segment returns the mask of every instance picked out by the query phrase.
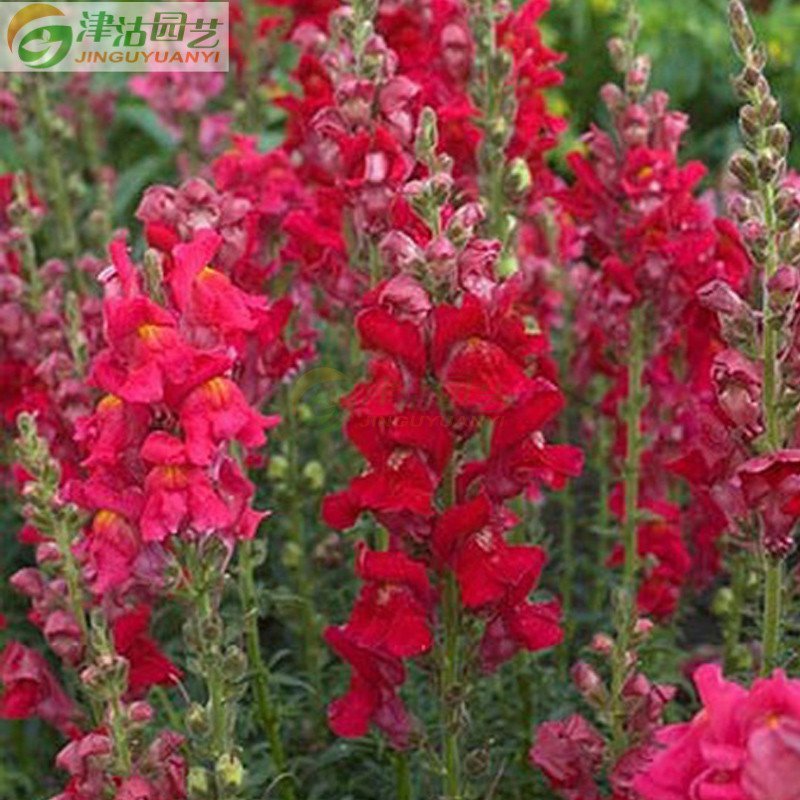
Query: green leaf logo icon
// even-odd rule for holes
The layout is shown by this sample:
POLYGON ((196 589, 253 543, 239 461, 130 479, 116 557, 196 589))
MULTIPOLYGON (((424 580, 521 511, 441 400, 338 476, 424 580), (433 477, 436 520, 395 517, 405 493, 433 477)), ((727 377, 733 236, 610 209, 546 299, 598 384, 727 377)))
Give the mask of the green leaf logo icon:
POLYGON ((37 69, 46 69, 60 63, 67 55, 72 45, 73 37, 71 26, 47 24, 37 26, 33 23, 48 17, 64 16, 63 12, 51 5, 44 3, 32 3, 14 15, 9 24, 7 34, 8 47, 13 53, 16 40, 16 53, 20 60, 29 67, 37 69))

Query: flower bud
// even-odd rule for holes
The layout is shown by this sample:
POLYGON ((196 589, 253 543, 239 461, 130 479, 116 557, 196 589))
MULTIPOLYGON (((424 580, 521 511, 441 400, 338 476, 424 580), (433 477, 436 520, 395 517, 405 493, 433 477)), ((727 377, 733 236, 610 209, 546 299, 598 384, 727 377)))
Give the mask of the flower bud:
POLYGON ((506 196, 513 202, 520 200, 526 194, 530 187, 532 182, 531 174, 527 164, 522 158, 518 157, 512 160, 506 167, 503 179, 503 189, 506 196))
POLYGON ((649 82, 651 70, 651 64, 650 60, 647 56, 641 55, 636 58, 631 68, 626 75, 625 83, 627 92, 635 97, 641 96, 645 91, 649 82))
POLYGON ((783 163, 782 157, 773 148, 769 147, 759 153, 757 161, 757 170, 760 180, 766 183, 772 183, 781 170, 783 163))
POLYGON ((287 458, 281 455, 273 455, 270 459, 267 471, 268 477, 273 481, 284 481, 287 475, 288 475, 289 465, 287 458))
POLYGON ((316 460, 311 460, 303 467, 303 477, 314 492, 318 491, 324 486, 326 473, 324 468, 320 462, 316 460))
POLYGON ((500 149, 506 145, 511 131, 509 123, 507 119, 503 117, 498 117, 490 121, 486 134, 489 144, 494 147, 500 149))
POLYGON ((800 274, 796 268, 792 266, 782 265, 768 281, 770 309, 774 314, 779 315, 785 313, 796 296, 800 285, 800 274))
POLYGON ((151 705, 145 701, 135 701, 128 706, 127 713, 129 721, 136 725, 145 725, 152 721, 154 717, 154 711, 151 705))
POLYGON ((298 421, 302 424, 306 424, 312 420, 314 415, 310 407, 305 403, 300 403, 297 408, 297 415, 298 421))
POLYGON ((773 148, 781 157, 785 157, 788 153, 790 141, 790 134, 788 128, 781 121, 772 125, 767 129, 766 136, 766 140, 769 146, 773 148))
POLYGON ((612 64, 617 72, 624 72, 628 53, 628 46, 622 38, 618 37, 613 37, 608 42, 607 47, 612 64))
POLYGON ((739 126, 742 137, 749 142, 754 141, 762 127, 762 122, 758 113, 754 106, 748 104, 743 106, 740 110, 739 117, 739 126))
POLYGON ((207 800, 212 797, 212 789, 210 783, 210 777, 208 771, 201 767, 194 766, 189 769, 187 780, 187 792, 190 800, 207 800))
POLYGON ((800 206, 792 193, 782 190, 778 192, 776 199, 776 213, 781 230, 788 231, 797 221, 800 216, 800 206))
POLYGON ((313 553, 313 559, 318 566, 330 569, 341 565, 343 558, 341 537, 336 533, 331 533, 315 546, 313 553))
POLYGON ((281 563, 288 569, 294 570, 298 568, 304 555, 301 547, 293 542, 287 542, 284 546, 281 553, 281 563))
POLYGON ((755 35, 751 25, 746 11, 741 0, 732 0, 729 6, 729 23, 732 41, 735 49, 742 60, 746 59, 749 51, 753 46, 755 42, 755 35))
POLYGON ((608 656, 612 654, 614 649, 614 642, 612 638, 606 634, 602 633, 597 633, 592 637, 591 648, 597 653, 608 656))
POLYGON ((215 767, 215 772, 218 784, 225 791, 236 790, 242 786, 244 779, 244 768, 239 758, 232 754, 222 754, 217 760, 215 767))
POLYGON ((758 177, 755 163, 749 153, 743 150, 738 150, 732 157, 729 164, 730 171, 738 180, 744 189, 752 191, 758 189, 758 177))
POLYGON ((223 671, 226 677, 231 683, 235 683, 241 680, 245 675, 247 668, 247 660, 241 648, 234 646, 229 646, 225 653, 223 663, 223 671))
POLYGON ((214 612, 208 617, 202 620, 199 630, 201 640, 207 643, 212 643, 219 642, 222 636, 222 622, 218 613, 214 612))
POLYGON ((573 682, 578 690, 588 702, 594 706, 598 707, 603 705, 607 699, 608 693, 606 688, 600 676, 594 668, 586 662, 580 661, 571 668, 571 675, 573 682))
POLYGON ((715 616, 720 617, 725 617, 729 615, 734 606, 734 594, 730 587, 725 586, 719 589, 716 593, 712 602, 711 609, 715 616))
POLYGON ((466 756, 464 760, 464 766, 466 773, 473 777, 477 777, 486 772, 490 765, 491 761, 489 747, 485 746, 470 751, 466 756))
POLYGON ((425 106, 420 114, 415 141, 415 152, 417 159, 425 163, 429 162, 435 155, 438 144, 438 130, 437 117, 435 112, 431 107, 425 106))
POLYGON ((207 734, 210 729, 207 711, 203 706, 195 702, 190 705, 186 713, 186 724, 187 728, 194 736, 201 737, 207 734))

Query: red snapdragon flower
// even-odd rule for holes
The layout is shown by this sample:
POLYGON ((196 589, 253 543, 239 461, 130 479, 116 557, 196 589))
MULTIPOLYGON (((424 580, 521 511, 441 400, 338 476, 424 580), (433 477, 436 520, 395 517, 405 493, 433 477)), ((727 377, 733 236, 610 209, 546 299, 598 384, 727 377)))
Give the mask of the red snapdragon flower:
POLYGON ((351 666, 352 673, 349 691, 329 706, 328 717, 332 730, 338 735, 345 737, 360 737, 367 733, 369 725, 373 724, 387 736, 393 747, 403 749, 408 746, 412 725, 411 719, 396 691, 405 681, 405 670, 399 658, 388 656, 381 651, 364 646, 352 639, 343 628, 329 627, 325 633, 325 639, 335 652, 351 666))
POLYGON ((658 733, 658 741, 663 749, 634 783, 634 787, 644 800, 669 800, 675 798, 715 796, 741 800, 774 800, 795 797, 800 790, 800 682, 789 679, 778 669, 770 677, 757 680, 750 690, 726 680, 717 665, 704 665, 695 672, 694 678, 703 707, 691 722, 667 726, 658 733))
POLYGON ((566 800, 600 800, 601 796, 594 777, 602 762, 606 744, 595 728, 583 717, 576 714, 563 719, 546 722, 539 726, 536 733, 536 740, 529 752, 529 760, 544 773, 553 789, 566 800))
POLYGON ((23 719, 31 717, 38 717, 57 728, 66 735, 71 735, 76 729, 77 710, 57 681, 42 655, 13 640, 7 644, 0 655, 0 682, 2 689, 0 696, 0 719, 23 719))
POLYGON ((179 681, 183 674, 181 670, 162 654, 156 643, 148 634, 152 609, 146 605, 141 605, 115 618, 112 627, 114 650, 128 661, 128 693, 133 696, 140 696, 149 688, 156 685, 171 685, 179 681))

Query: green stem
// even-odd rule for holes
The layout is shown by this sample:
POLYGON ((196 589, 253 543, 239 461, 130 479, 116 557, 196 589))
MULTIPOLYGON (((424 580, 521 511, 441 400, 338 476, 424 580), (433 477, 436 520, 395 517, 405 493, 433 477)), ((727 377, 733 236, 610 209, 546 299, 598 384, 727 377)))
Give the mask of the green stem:
POLYGON ((54 208, 58 233, 59 249, 69 263, 74 289, 79 292, 84 289, 85 280, 83 274, 76 267, 74 262, 79 252, 79 241, 73 214, 73 210, 61 161, 55 145, 55 138, 51 133, 53 112, 49 105, 47 91, 43 76, 36 76, 32 79, 34 84, 33 99, 33 111, 42 141, 42 151, 49 196, 54 208))
POLYGON ((451 572, 446 575, 443 603, 444 633, 444 658, 442 688, 442 706, 444 773, 444 800, 462 800, 461 775, 461 764, 459 746, 459 676, 460 672, 459 659, 460 609, 458 587, 455 577, 451 572))
POLYGON ((369 263, 370 287, 374 287, 381 281, 383 270, 379 250, 373 238, 370 238, 368 243, 369 263))
POLYGON ((724 666, 726 674, 736 671, 739 664, 738 656, 740 645, 743 617, 743 607, 745 596, 747 576, 747 564, 745 558, 740 555, 734 558, 731 570, 731 607, 727 611, 724 633, 724 666))
MULTIPOLYGON (((460 655, 459 651, 461 622, 459 589, 455 575, 449 570, 445 576, 442 605, 443 625, 443 655, 441 689, 441 718, 443 742, 444 800, 463 800, 459 734, 460 730, 460 693, 460 655)), ((444 489, 444 507, 449 508, 455 503, 455 455, 446 472, 443 483, 444 489)))
POLYGON ((303 639, 303 659, 306 670, 317 693, 321 694, 321 679, 319 651, 319 633, 316 618, 313 587, 313 577, 309 569, 310 561, 307 555, 301 494, 298 442, 298 430, 295 405, 288 388, 284 396, 283 410, 286 430, 288 513, 290 527, 289 536, 298 553, 297 574, 296 578, 298 595, 301 603, 301 620, 303 639))
MULTIPOLYGON (((559 588, 560 590, 564 623, 564 640, 558 651, 558 662, 559 672, 562 680, 566 679, 570 660, 571 644, 574 636, 575 626, 572 611, 576 567, 575 560, 575 537, 576 527, 574 494, 571 480, 563 489, 560 496, 562 529, 560 539, 561 548, 562 574, 559 588)), ((561 382, 564 391, 569 394, 569 367, 573 351, 572 320, 572 297, 568 289, 565 293, 563 338, 559 355, 561 382)), ((562 413, 560 420, 560 437, 563 443, 570 441, 570 427, 567 413, 562 413)))
POLYGON ((483 176, 483 190, 486 200, 486 227, 487 235, 500 241, 504 248, 507 244, 508 228, 506 217, 506 200, 503 188, 503 177, 505 166, 505 157, 504 146, 493 143, 495 127, 499 125, 508 126, 510 122, 502 118, 500 106, 503 90, 502 82, 498 79, 496 60, 497 52, 495 17, 495 0, 482 0, 479 24, 485 25, 486 30, 477 38, 483 51, 480 77, 484 107, 480 110, 485 128, 484 137, 479 154, 483 176))
POLYGON ((181 730, 183 724, 180 716, 173 704, 166 689, 162 686, 155 686, 150 690, 166 716, 169 727, 176 731, 181 730))
POLYGON ((56 520, 54 531, 54 537, 63 561, 64 576, 67 584, 67 592, 70 609, 81 630, 83 641, 88 645, 90 641, 88 623, 86 617, 84 602, 84 597, 81 585, 81 573, 72 550, 72 538, 71 533, 65 526, 61 520, 56 520))
POLYGON ((408 755, 405 751, 399 751, 395 756, 395 770, 397 794, 397 800, 412 800, 413 795, 410 766, 408 755))
POLYGON ((118 766, 122 777, 127 777, 131 774, 132 768, 132 759, 126 733, 125 731, 121 699, 117 694, 110 699, 110 714, 111 730, 118 762, 118 766))
MULTIPOLYGON (((225 579, 223 559, 213 552, 204 551, 201 543, 192 543, 184 549, 188 569, 185 571, 190 578, 187 584, 191 608, 196 616, 194 630, 190 646, 196 649, 197 660, 207 693, 207 717, 209 725, 209 734, 203 745, 196 749, 200 759, 208 758, 215 767, 225 758, 229 758, 235 755, 235 744, 233 740, 236 706, 228 697, 228 681, 224 669, 223 649, 224 635, 220 606, 225 579)), ((217 774, 216 779, 216 800, 227 800, 238 796, 236 789, 223 783, 217 774)))
POLYGON ((767 675, 777 665, 780 647, 783 576, 783 561, 766 555, 765 576, 764 613, 762 636, 763 655, 761 675, 767 675))
MULTIPOLYGON (((215 637, 214 641, 204 641, 205 671, 211 727, 211 736, 212 750, 215 758, 228 752, 227 742, 228 720, 224 687, 224 678, 221 668, 222 656, 219 638, 215 637)), ((204 594, 204 601, 201 605, 203 622, 210 623, 216 616, 214 605, 210 600, 208 590, 204 594)), ((203 626, 207 631, 212 625, 204 624, 203 626)))
POLYGON ((625 410, 627 449, 624 465, 624 516, 622 530, 624 553, 624 565, 622 583, 614 605, 616 635, 612 663, 610 710, 612 729, 612 748, 615 754, 623 752, 627 745, 624 723, 626 716, 622 692, 628 673, 627 658, 634 622, 637 616, 637 581, 639 564, 637 531, 641 449, 642 441, 640 428, 645 399, 643 380, 645 354, 644 335, 645 311, 644 306, 637 306, 631 311, 628 362, 628 388, 625 410))
MULTIPOLYGON (((762 275, 763 357, 763 378, 762 399, 767 448, 773 453, 779 450, 782 445, 777 405, 780 391, 780 370, 777 355, 777 331, 772 318, 769 283, 778 268, 779 256, 777 245, 777 224, 774 186, 764 183, 761 188, 766 227, 769 232, 769 245, 762 275)), ((766 674, 777 664, 780 646, 782 603, 783 563, 766 552, 763 557, 764 561, 764 594, 762 632, 762 645, 763 651, 762 674, 766 674)))
MULTIPOLYGON (((598 424, 597 458, 598 488, 597 529, 596 536, 596 553, 595 566, 601 568, 607 561, 606 540, 610 525, 609 508, 609 502, 611 483, 611 476, 609 466, 611 445, 607 418, 601 417, 598 424)), ((605 588, 604 583, 599 576, 604 573, 598 572, 592 589, 591 604, 591 610, 596 613, 601 610, 605 594, 605 588)))
POLYGON ((625 511, 622 530, 624 550, 623 588, 631 604, 635 604, 636 587, 639 564, 637 534, 638 507, 642 441, 640 427, 644 401, 643 375, 645 355, 644 349, 644 308, 640 306, 633 309, 631 313, 628 373, 628 390, 625 411, 625 418, 627 441, 627 449, 624 467, 624 489, 625 511))
POLYGON ((38 268, 36 256, 36 250, 33 240, 33 228, 30 207, 30 199, 25 176, 21 174, 15 180, 15 193, 17 200, 25 206, 25 218, 20 227, 24 233, 18 245, 20 252, 21 263, 26 285, 26 299, 31 309, 35 312, 40 309, 43 290, 43 283, 38 268))
MULTIPOLYGON (((258 624, 258 604, 254 576, 252 542, 246 541, 241 543, 239 550, 239 586, 241 602, 244 615, 244 631, 247 654, 251 672, 253 692, 256 702, 257 719, 268 740, 275 771, 279 778, 288 772, 287 761, 280 731, 280 720, 270 692, 268 669, 262 657, 258 624)), ((295 800, 294 786, 291 780, 280 780, 280 795, 285 800, 295 800)))
POLYGON ((242 0, 242 7, 244 19, 243 30, 243 49, 245 56, 245 73, 244 77, 245 89, 245 130, 257 133, 260 123, 260 103, 258 93, 259 84, 260 62, 258 50, 258 45, 255 34, 258 24, 258 9, 254 0, 242 0))

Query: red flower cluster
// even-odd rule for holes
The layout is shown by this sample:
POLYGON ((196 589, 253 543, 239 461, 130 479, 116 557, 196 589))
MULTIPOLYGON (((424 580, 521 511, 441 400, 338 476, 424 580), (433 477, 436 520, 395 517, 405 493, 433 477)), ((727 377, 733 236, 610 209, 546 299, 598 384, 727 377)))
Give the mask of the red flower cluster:
POLYGON ((685 115, 668 110, 666 94, 657 91, 639 101, 630 100, 616 85, 605 86, 602 94, 614 122, 614 136, 596 129, 586 136, 588 153, 569 156, 577 180, 560 198, 576 222, 584 243, 584 258, 591 267, 573 270, 576 298, 576 373, 581 384, 599 373, 613 382, 601 408, 617 421, 615 455, 625 456, 626 429, 621 410, 629 396, 626 359, 631 345, 630 319, 636 309, 647 309, 644 382, 648 395, 640 430, 648 443, 641 460, 640 509, 646 515, 656 509, 669 525, 669 556, 662 536, 655 536, 649 523, 639 528, 639 553, 646 565, 650 558, 663 566, 657 568, 659 588, 645 585, 640 596, 641 611, 663 615, 673 612, 682 583, 693 571, 687 570, 681 536, 686 539, 696 578, 707 579, 720 565, 715 543, 724 529, 704 476, 699 482, 691 475, 689 487, 693 496, 692 513, 679 520, 680 511, 667 503, 677 463, 704 442, 708 423, 698 417, 698 400, 713 394, 712 363, 721 346, 720 329, 699 292, 711 280, 724 280, 727 286, 742 287, 749 273, 749 260, 734 227, 726 220, 715 218, 710 207, 693 195, 705 169, 696 161, 680 167, 677 156, 686 121, 685 115), (668 592, 663 582, 664 558, 671 562, 668 592))
MULTIPOLYGON (((484 135, 479 124, 479 112, 472 100, 474 42, 467 5, 459 0, 437 0, 433 2, 379 3, 373 33, 365 42, 363 56, 333 33, 358 24, 336 3, 292 4, 296 15, 291 37, 302 53, 294 75, 302 90, 301 96, 286 96, 277 101, 289 113, 284 151, 300 161, 297 174, 308 193, 305 201, 289 213, 284 223, 288 237, 282 259, 298 268, 300 279, 324 289, 323 310, 353 307, 367 285, 367 271, 350 266, 375 264, 374 249, 389 229, 401 203, 399 191, 408 179, 421 177, 415 153, 421 109, 426 106, 436 111, 439 132, 437 150, 453 158, 454 177, 468 199, 478 199, 478 152, 484 135)), ((532 206, 554 185, 543 157, 566 124, 547 110, 543 90, 560 82, 561 75, 554 67, 561 58, 543 45, 537 22, 550 5, 544 0, 530 0, 497 24, 497 46, 505 48, 513 65, 516 107, 513 133, 505 152, 506 158, 523 158, 535 179, 530 199, 532 206)))
MULTIPOLYGON (((329 642, 355 668, 351 692, 331 707, 331 724, 341 735, 363 735, 369 720, 387 732, 395 747, 407 744, 410 723, 394 692, 404 678, 402 659, 417 656, 432 646, 429 628, 437 618, 426 572, 431 573, 439 590, 448 573, 456 578, 462 607, 486 622, 478 651, 481 668, 491 671, 521 649, 536 650, 561 641, 558 604, 529 602, 528 595, 536 585, 546 557, 538 547, 508 544, 504 534, 518 522, 504 502, 523 493, 534 498, 542 486, 558 489, 581 471, 582 457, 574 447, 547 444, 542 430, 561 408, 564 400, 555 385, 543 335, 529 332, 518 308, 519 284, 514 279, 499 284, 493 272, 497 249, 471 235, 460 247, 452 232, 463 229, 464 213, 445 209, 444 235, 420 234, 418 227, 389 232, 380 249, 388 255, 397 252, 399 241, 419 254, 409 269, 379 284, 365 296, 355 322, 364 349, 372 353, 368 379, 358 384, 343 402, 349 413, 345 431, 369 464, 345 491, 327 497, 323 507, 324 520, 338 529, 351 527, 362 512, 369 512, 390 532, 390 552, 360 556, 359 571, 367 582, 348 625, 327 631, 329 642), (484 454, 471 459, 463 459, 483 428, 489 433, 484 454)), ((428 180, 441 181, 448 177, 441 172, 428 180)))
MULTIPOLYGON (((674 698, 676 691, 672 686, 652 683, 642 672, 631 670, 619 691, 622 728, 629 744, 626 750, 613 756, 610 745, 593 725, 578 713, 564 719, 549 721, 538 726, 534 743, 529 752, 530 762, 543 772, 554 792, 566 800, 602 800, 600 785, 604 770, 611 789, 610 800, 641 800, 634 788, 635 777, 651 762, 657 751, 656 740, 662 725, 665 706, 674 698)), ((611 690, 592 666, 585 662, 579 662, 573 667, 572 674, 575 685, 589 704, 599 710, 608 710, 611 690)), ((611 641, 600 634, 593 645, 594 651, 610 656, 611 641)), ((640 636, 645 635, 652 626, 641 619, 637 627, 640 636)))
POLYGON ((166 277, 174 308, 159 306, 141 291, 138 277, 120 240, 112 246, 115 274, 108 278, 104 308, 106 347, 93 359, 91 381, 105 393, 92 415, 81 422, 80 437, 89 455, 86 464, 89 476, 70 485, 70 496, 94 515, 85 550, 94 593, 125 590, 141 559, 149 564, 152 550, 173 535, 191 538, 211 534, 228 539, 251 538, 262 516, 251 508, 252 487, 227 449, 234 440, 246 448, 258 447, 265 442, 264 431, 277 421, 254 412, 231 377, 237 346, 243 347, 243 335, 262 325, 273 326, 266 301, 247 295, 211 266, 222 240, 210 230, 200 232, 192 242, 174 247, 166 277))
POLYGON ((676 800, 688 797, 716 797, 734 800, 776 800, 795 797, 800 793, 800 681, 790 679, 777 669, 771 677, 757 680, 749 690, 724 678, 718 666, 706 665, 697 670, 694 677, 703 707, 691 722, 667 726, 659 731, 658 740, 663 749, 634 782, 635 789, 643 800, 676 800))
MULTIPOLYGON (((35 281, 25 274, 19 252, 26 233, 9 217, 12 206, 19 204, 15 197, 16 175, 0 175, 0 379, 3 389, 0 399, 0 424, 3 429, 13 429, 17 415, 24 411, 36 414, 41 432, 46 438, 66 474, 74 474, 77 468, 73 444, 74 422, 90 405, 89 393, 74 363, 68 333, 70 329, 64 306, 66 265, 56 259, 38 267, 35 281)), ((78 301, 81 323, 80 337, 90 353, 97 347, 100 330, 100 308, 96 298, 84 297, 78 301)), ((41 201, 26 183, 27 213, 39 219, 46 213, 41 201)), ((98 265, 92 258, 82 260, 81 269, 89 272, 96 271, 98 265)))

